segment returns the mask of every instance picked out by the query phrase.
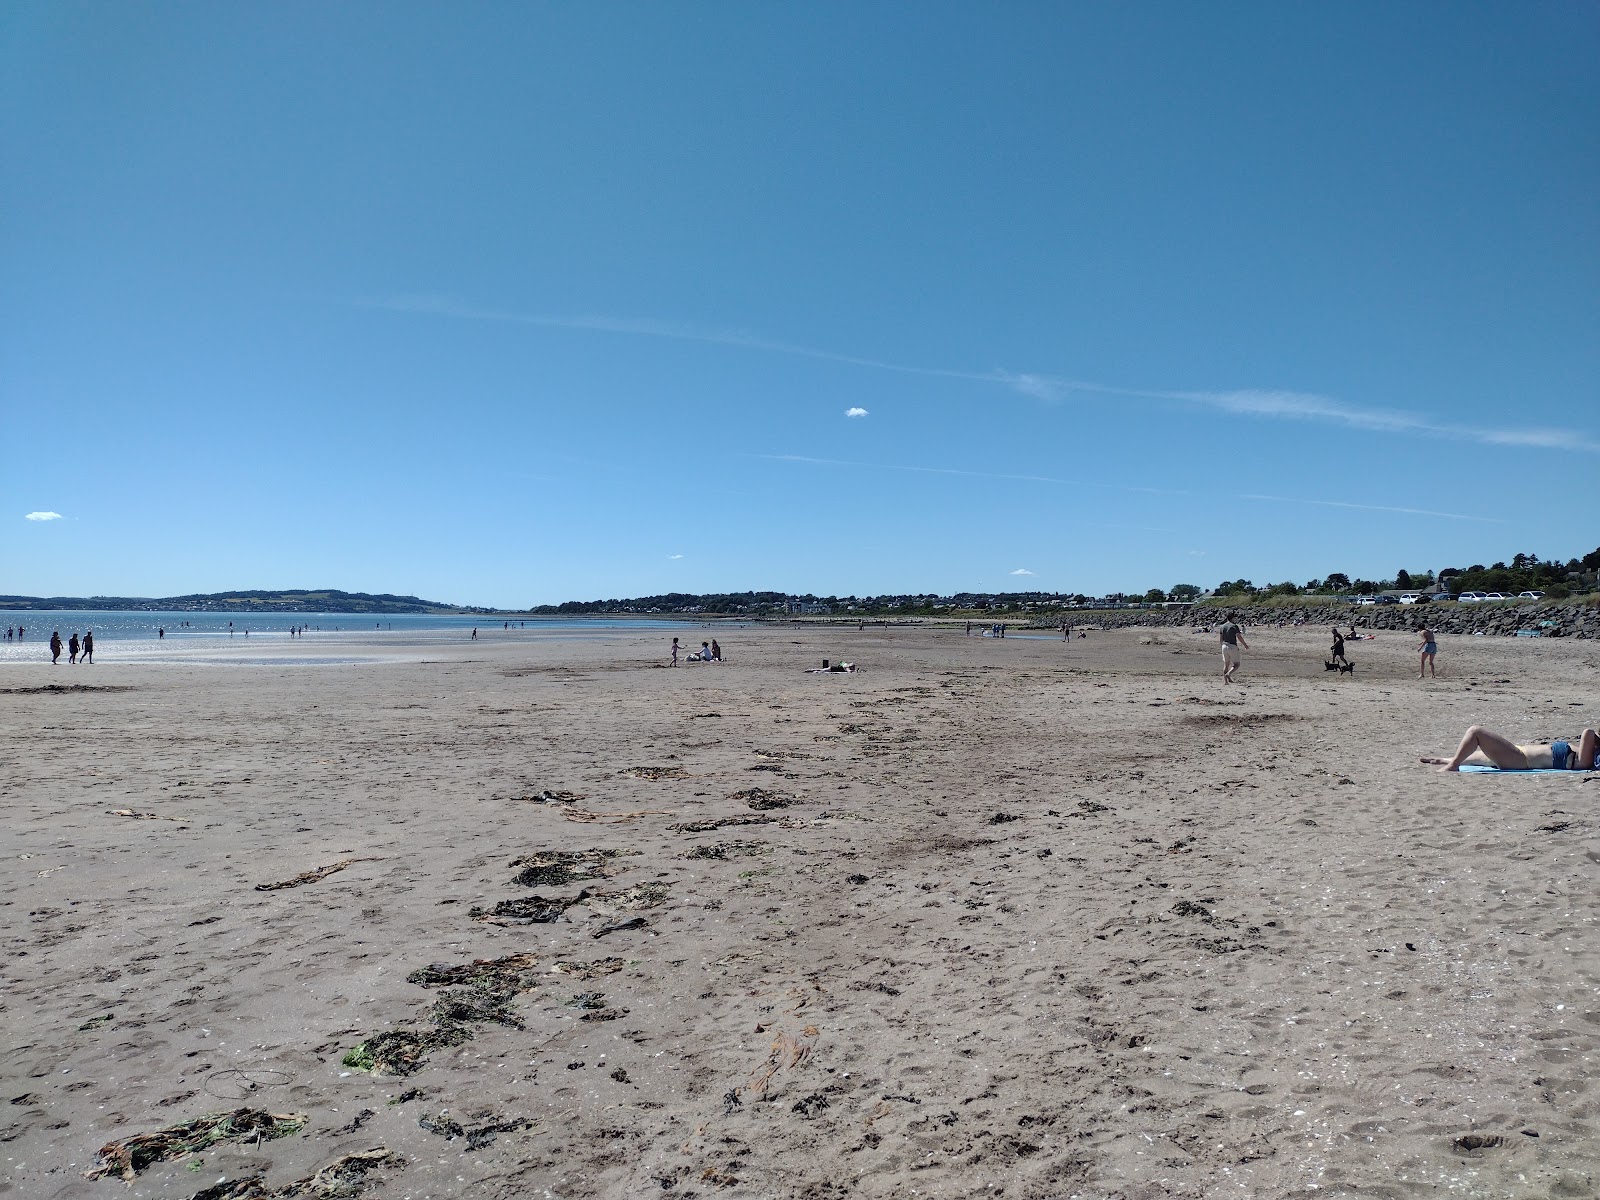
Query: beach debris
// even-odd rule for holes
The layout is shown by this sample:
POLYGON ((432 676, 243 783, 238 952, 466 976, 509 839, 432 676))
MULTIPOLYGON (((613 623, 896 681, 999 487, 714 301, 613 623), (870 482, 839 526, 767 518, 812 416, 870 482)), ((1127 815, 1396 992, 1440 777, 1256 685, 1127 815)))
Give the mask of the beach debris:
POLYGON ((572 804, 587 798, 587 794, 581 794, 568 791, 557 791, 546 789, 535 795, 512 797, 513 800, 528 802, 550 804, 572 804))
POLYGON ((1062 814, 1066 817, 1082 817, 1104 812, 1110 811, 1109 807, 1095 801, 1087 800, 1081 800, 1076 803, 1079 811, 1062 814))
POLYGON ((355 857, 341 860, 331 864, 309 870, 289 879, 276 882, 255 885, 255 891, 271 891, 292 888, 319 881, 356 863, 381 860, 375 857, 355 857))
POLYGON ((642 917, 636 917, 623 921, 605 925, 594 932, 591 936, 597 939, 615 932, 637 929, 648 928, 648 922, 642 917))
POLYGON ((531 887, 557 887, 576 881, 609 878, 608 860, 623 853, 616 850, 593 849, 586 851, 543 851, 513 859, 509 866, 525 868, 512 881, 520 886, 531 887))
POLYGON ((691 714, 688 719, 701 719, 720 718, 724 715, 715 711, 696 714, 691 714))
POLYGON ((606 1007, 606 1000, 603 993, 595 992, 584 992, 576 995, 564 1002, 564 1006, 586 1010, 598 1010, 606 1007))
POLYGON ((618 957, 607 957, 588 962, 576 961, 564 961, 555 964, 555 970, 580 980, 586 981, 612 974, 622 969, 625 964, 624 960, 618 957))
POLYGON ((151 1164, 197 1153, 223 1141, 271 1140, 296 1134, 307 1122, 306 1116, 299 1114, 274 1114, 255 1109, 240 1108, 229 1112, 212 1114, 158 1131, 107 1143, 99 1150, 95 1164, 84 1174, 85 1178, 95 1179, 115 1176, 131 1183, 139 1172, 151 1164))
POLYGON ((451 1141, 465 1135, 465 1129, 460 1123, 442 1114, 437 1116, 425 1113, 418 1118, 419 1128, 451 1141))
POLYGON ((1020 814, 1011 813, 1003 811, 996 811, 989 819, 986 824, 995 825, 1013 822, 1022 819, 1020 814))
POLYGON ((627 768, 618 773, 623 776, 653 781, 665 779, 680 779, 689 778, 688 774, 683 768, 675 766, 642 766, 627 768))
POLYGON ((819 1092, 802 1098, 792 1105, 791 1111, 808 1120, 813 1119, 823 1111, 831 1107, 831 1103, 825 1095, 819 1092))
POLYGON ((673 815, 673 810, 637 810, 620 813, 602 813, 594 811, 572 808, 565 808, 560 811, 566 819, 582 822, 615 823, 653 815, 673 815))
POLYGON ((774 760, 790 759, 813 760, 821 757, 796 750, 785 750, 773 751, 757 749, 752 752, 759 758, 774 760))
POLYGON ((587 893, 588 898, 625 910, 639 910, 658 907, 667 900, 672 884, 660 881, 646 881, 615 892, 597 892, 587 893))
POLYGON ((148 812, 143 812, 126 808, 122 809, 108 810, 106 815, 113 815, 126 818, 143 819, 154 819, 174 821, 182 821, 186 819, 148 812))
POLYGON ((379 1075, 407 1076, 421 1069, 430 1053, 436 1050, 459 1045, 473 1038, 475 1032, 463 1026, 452 1024, 439 1026, 430 1031, 402 1029, 385 1030, 359 1043, 344 1055, 341 1061, 345 1066, 379 1075))
POLYGON ((584 1013, 579 1019, 585 1023, 606 1022, 620 1019, 628 1015, 630 1010, 623 1008, 616 1008, 608 1007, 603 1009, 584 1013))
POLYGON ((753 1071, 747 1089, 763 1099, 767 1099, 773 1079, 782 1071, 795 1069, 810 1058, 820 1031, 816 1025, 806 1025, 797 1035, 779 1031, 771 1043, 766 1058, 753 1071))
POLYGON ((847 881, 853 885, 858 886, 864 885, 870 881, 869 877, 864 874, 859 873, 855 873, 847 876, 847 881))
POLYGON ((537 895, 498 902, 492 911, 475 906, 469 909, 469 918, 487 923, 508 926, 553 922, 559 919, 567 909, 588 899, 591 893, 586 889, 571 897, 545 897, 537 895))
POLYGON ((1502 1135, 1488 1134, 1467 1134, 1454 1139, 1453 1145, 1457 1150, 1470 1151, 1504 1147, 1510 1143, 1510 1139, 1502 1135))
POLYGON ((674 832, 689 833, 711 832, 724 827, 759 825, 771 824, 776 818, 766 816, 737 815, 728 817, 672 824, 669 828, 674 832))
POLYGON ((195 1193, 191 1200, 346 1200, 357 1196, 364 1189, 366 1174, 381 1163, 397 1166, 404 1165, 404 1159, 380 1145, 366 1151, 345 1155, 309 1176, 274 1189, 269 1189, 261 1175, 217 1184, 195 1193))
POLYGON ((742 855, 762 854, 770 851, 770 845, 764 842, 743 840, 736 840, 696 846, 684 854, 684 858, 696 860, 723 860, 742 855))
POLYGON ((752 810, 763 811, 788 807, 794 800, 781 794, 760 788, 751 788, 737 791, 729 795, 728 800, 744 800, 752 810))
POLYGON ((471 1023, 496 1024, 520 1030, 526 1026, 509 1006, 517 992, 475 988, 445 989, 427 1015, 441 1028, 471 1023))
POLYGON ((497 990, 527 991, 536 986, 532 972, 539 962, 537 956, 531 953, 521 953, 494 959, 477 959, 469 963, 456 965, 437 963, 419 969, 406 976, 407 982, 425 987, 466 985, 497 990))
POLYGON ((368 1108, 363 1108, 350 1122, 334 1131, 343 1134, 358 1132, 366 1122, 376 1115, 375 1110, 368 1108))

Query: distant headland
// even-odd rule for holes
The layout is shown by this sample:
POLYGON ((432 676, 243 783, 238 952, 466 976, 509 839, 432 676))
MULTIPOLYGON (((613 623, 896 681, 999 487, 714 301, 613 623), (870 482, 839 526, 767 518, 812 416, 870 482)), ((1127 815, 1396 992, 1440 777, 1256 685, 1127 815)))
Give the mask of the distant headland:
POLYGON ((335 589, 249 590, 155 598, 133 597, 48 597, 0 596, 0 610, 144 611, 274 613, 451 614, 474 615, 495 612, 488 608, 453 605, 405 595, 353 593, 335 589))

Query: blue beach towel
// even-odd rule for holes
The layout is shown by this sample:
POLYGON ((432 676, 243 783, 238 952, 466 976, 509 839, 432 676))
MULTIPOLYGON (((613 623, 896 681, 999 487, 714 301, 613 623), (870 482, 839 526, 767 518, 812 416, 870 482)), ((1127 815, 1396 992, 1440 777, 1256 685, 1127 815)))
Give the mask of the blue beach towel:
POLYGON ((1511 770, 1507 771, 1493 766, 1471 765, 1464 765, 1458 769, 1463 773, 1490 773, 1514 775, 1537 775, 1546 774, 1569 775, 1580 777, 1590 775, 1591 771, 1548 768, 1511 770))

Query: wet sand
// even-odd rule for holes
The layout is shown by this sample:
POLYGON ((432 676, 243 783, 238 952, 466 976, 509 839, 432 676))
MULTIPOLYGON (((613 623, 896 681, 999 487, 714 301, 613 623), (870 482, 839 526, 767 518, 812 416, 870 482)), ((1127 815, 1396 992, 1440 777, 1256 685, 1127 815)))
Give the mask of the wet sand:
POLYGON ((1443 637, 1437 681, 1420 682, 1403 634, 1350 646, 1354 678, 1323 672, 1324 631, 1252 630, 1240 688, 1224 688, 1213 638, 1175 630, 1093 633, 1087 641, 965 638, 959 629, 718 629, 729 663, 664 669, 657 634, 549 644, 496 633, 413 660, 313 665, 124 664, 0 666, 0 906, 5 930, 0 1192, 19 1197, 165 1197, 270 1195, 349 1154, 384 1147, 391 1157, 348 1169, 346 1193, 376 1197, 1125 1197, 1586 1197, 1600 1194, 1598 776, 1442 776, 1419 764, 1477 721, 1526 741, 1600 724, 1600 644, 1443 637), (288 1137, 253 1136, 140 1166, 131 1183, 85 1178, 103 1144, 242 1107, 305 1119, 288 1137), (824 656, 863 664, 855 676, 802 674, 824 656))

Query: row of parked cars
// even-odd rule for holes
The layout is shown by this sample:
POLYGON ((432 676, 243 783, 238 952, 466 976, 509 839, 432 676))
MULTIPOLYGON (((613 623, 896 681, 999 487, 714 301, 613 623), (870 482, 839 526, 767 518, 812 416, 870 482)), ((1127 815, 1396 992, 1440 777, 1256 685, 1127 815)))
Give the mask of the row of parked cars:
POLYGON ((1397 597, 1388 595, 1355 597, 1351 603, 1358 605, 1409 604, 1453 601, 1464 603, 1474 603, 1494 601, 1537 600, 1544 598, 1544 591, 1526 590, 1514 596, 1497 592, 1465 591, 1456 596, 1448 592, 1430 593, 1406 593, 1397 597))

